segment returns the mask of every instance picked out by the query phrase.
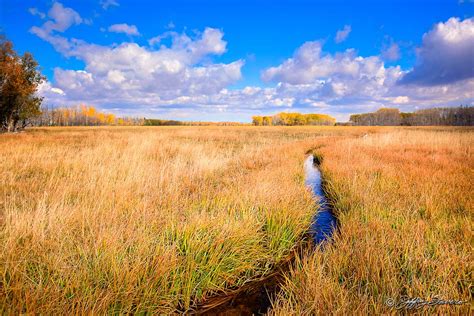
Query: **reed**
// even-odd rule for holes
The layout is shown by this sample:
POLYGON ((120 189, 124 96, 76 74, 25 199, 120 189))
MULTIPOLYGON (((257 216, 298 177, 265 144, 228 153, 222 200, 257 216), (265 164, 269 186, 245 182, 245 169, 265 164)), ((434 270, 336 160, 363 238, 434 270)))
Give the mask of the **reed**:
POLYGON ((172 313, 192 310, 195 303, 216 293, 238 287, 261 275, 268 274, 274 265, 287 256, 309 227, 317 202, 304 185, 303 163, 306 151, 314 149, 323 157, 322 168, 341 221, 340 234, 325 252, 316 251, 300 258, 299 263, 288 276, 283 291, 275 302, 274 314, 342 312, 387 312, 383 302, 387 296, 410 295, 425 297, 436 294, 444 298, 470 300, 472 287, 472 198, 473 184, 472 129, 438 128, 424 129, 345 127, 111 127, 35 128, 23 133, 0 136, 0 313, 68 314, 73 313, 172 313))
POLYGON ((259 275, 267 273, 275 263, 288 254, 308 225, 313 211, 313 199, 303 186, 304 144, 292 145, 302 136, 289 129, 259 130, 255 128, 197 127, 162 128, 148 127, 92 127, 86 128, 43 128, 13 135, 0 135, 0 249, 0 308, 3 312, 48 314, 65 313, 145 312, 162 313, 188 310, 197 301, 216 292, 239 286, 259 275))
POLYGON ((396 312, 384 303, 390 298, 398 300, 403 296, 428 300, 436 296, 443 299, 467 301, 463 306, 437 306, 421 309, 418 313, 469 313, 472 301, 473 271, 472 235, 473 223, 474 160, 472 148, 474 138, 473 129, 412 128, 408 129, 397 129, 350 139, 344 138, 324 144, 318 151, 324 158, 322 166, 327 183, 326 189, 340 220, 340 229, 332 244, 323 251, 318 250, 300 258, 299 263, 288 275, 283 291, 274 303, 275 307, 272 313, 276 315, 322 314, 336 313, 345 314, 383 314, 396 312))

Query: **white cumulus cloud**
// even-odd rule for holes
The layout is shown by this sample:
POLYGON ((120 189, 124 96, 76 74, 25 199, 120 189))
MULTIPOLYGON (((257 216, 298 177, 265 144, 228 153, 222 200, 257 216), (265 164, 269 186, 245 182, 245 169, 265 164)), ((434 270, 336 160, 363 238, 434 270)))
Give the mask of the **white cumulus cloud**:
MULTIPOLYGON (((82 23, 83 21, 80 15, 74 10, 70 8, 65 8, 60 2, 55 2, 52 6, 48 12, 48 16, 50 19, 41 26, 42 30, 47 33, 51 33, 52 31, 63 32, 73 25, 82 23)), ((34 27, 33 30, 37 30, 37 27, 34 27)))
POLYGON ((453 19, 438 24, 424 36, 422 45, 418 51, 418 62, 412 70, 406 71, 397 66, 386 66, 384 60, 395 60, 399 52, 393 43, 384 49, 380 55, 361 56, 353 49, 330 53, 324 51, 323 41, 309 41, 297 48, 294 53, 281 63, 263 70, 261 76, 263 80, 274 84, 267 87, 249 86, 239 89, 229 88, 242 78, 243 59, 229 62, 216 62, 215 58, 224 54, 228 50, 222 29, 207 28, 192 35, 173 31, 167 31, 148 40, 148 45, 126 42, 110 45, 100 45, 68 37, 63 34, 70 27, 84 22, 76 11, 55 3, 48 13, 49 18, 43 25, 31 28, 31 32, 52 45, 61 55, 81 60, 85 66, 80 70, 63 69, 59 67, 54 70, 54 80, 42 85, 40 91, 48 104, 72 104, 80 102, 91 103, 124 115, 142 115, 168 118, 211 119, 247 119, 256 113, 273 113, 281 111, 320 112, 331 114, 342 120, 347 119, 349 114, 375 110, 382 106, 391 106, 406 111, 424 107, 472 104, 474 100, 474 80, 468 58, 473 44, 472 19, 463 20, 453 19), (460 67, 454 57, 462 61, 465 69, 460 67))
POLYGON ((309 109, 305 107, 324 109, 330 113, 354 113, 374 110, 382 106, 391 106, 410 111, 417 107, 442 106, 470 104, 474 101, 474 80, 466 80, 462 82, 433 86, 419 85, 402 85, 397 83, 408 74, 398 66, 386 66, 383 60, 385 56, 358 56, 355 50, 351 49, 332 54, 323 52, 323 43, 319 41, 305 42, 292 56, 278 65, 267 69, 262 72, 262 80, 277 82, 277 87, 272 92, 272 98, 292 97, 294 106, 309 109))
POLYGON ((36 8, 34 7, 32 7, 28 9, 29 13, 33 15, 33 16, 37 16, 41 18, 41 19, 45 19, 46 18, 46 14, 40 11, 36 8))
POLYGON ((346 78, 359 79, 369 79, 377 81, 383 80, 385 73, 385 69, 381 60, 378 56, 363 57, 357 56, 355 50, 351 49, 333 55, 324 53, 322 49, 323 45, 321 41, 305 42, 301 47, 297 49, 293 57, 288 59, 278 66, 267 69, 262 73, 262 79, 266 81, 279 81, 291 84, 312 84, 321 79, 342 79, 346 78))
MULTIPOLYGON (((83 70, 73 70, 58 68, 54 69, 54 85, 47 84, 41 89, 48 102, 59 104, 81 102, 99 104, 134 104, 151 107, 172 106, 179 104, 183 106, 204 107, 220 102, 219 97, 210 97, 217 95, 228 86, 241 79, 241 69, 244 64, 243 59, 227 63, 213 63, 211 57, 225 53, 227 44, 223 32, 217 29, 207 28, 192 37, 184 33, 170 32, 162 36, 171 37, 170 46, 162 45, 157 49, 127 42, 112 46, 94 44, 81 40, 58 35, 67 27, 45 27, 48 21, 42 27, 32 27, 32 32, 49 43, 64 56, 76 58, 84 62, 85 66, 83 70)), ((59 23, 55 15, 50 22, 69 27, 74 23, 59 23)), ((67 8, 61 7, 64 12, 72 12, 67 8)))
POLYGON ((451 18, 446 22, 437 24, 428 33, 424 34, 422 45, 418 50, 418 60, 414 68, 403 77, 400 82, 401 84, 436 85, 450 84, 455 82, 474 78, 474 18, 466 19, 462 21, 458 18, 451 18))
POLYGON ((382 50, 382 57, 385 59, 383 60, 391 61, 395 61, 399 59, 400 59, 400 48, 398 44, 393 42, 389 45, 384 47, 382 50))
POLYGON ((109 32, 118 33, 122 33, 133 36, 137 36, 140 35, 140 34, 137 27, 134 25, 129 25, 125 23, 120 23, 122 24, 116 24, 109 26, 108 30, 109 32))
POLYGON ((104 10, 106 10, 110 7, 115 6, 119 6, 119 3, 115 0, 101 0, 100 3, 100 4, 104 10))
POLYGON ((349 25, 345 25, 343 29, 338 31, 337 32, 335 37, 334 40, 336 43, 340 43, 346 40, 352 30, 351 26, 349 25))

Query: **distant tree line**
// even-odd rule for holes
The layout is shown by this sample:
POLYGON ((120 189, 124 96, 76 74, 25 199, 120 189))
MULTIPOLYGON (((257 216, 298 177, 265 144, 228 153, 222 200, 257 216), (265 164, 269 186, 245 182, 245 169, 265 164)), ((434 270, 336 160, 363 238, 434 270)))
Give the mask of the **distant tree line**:
POLYGON ((31 126, 105 126, 109 125, 116 126, 207 126, 211 125, 220 126, 226 126, 249 125, 244 123, 232 122, 208 122, 153 119, 130 117, 117 117, 113 114, 99 111, 96 107, 89 105, 82 104, 77 106, 67 107, 51 107, 53 108, 43 107, 35 117, 30 119, 31 126))
POLYGON ((332 117, 328 115, 322 114, 312 114, 290 113, 282 112, 272 116, 253 116, 252 121, 253 125, 260 126, 269 126, 273 125, 276 126, 281 125, 285 126, 306 125, 334 125, 336 120, 332 117))
POLYGON ((134 125, 143 125, 143 119, 127 117, 117 117, 113 114, 101 112, 94 107, 82 104, 77 106, 69 107, 59 107, 51 108, 43 107, 38 115, 30 121, 33 126, 90 126, 113 125, 123 126, 134 125))
POLYGON ((175 120, 171 120, 153 119, 144 119, 144 125, 147 126, 173 126, 184 125, 183 122, 175 120))
POLYGON ((248 124, 236 122, 216 122, 194 121, 180 121, 174 120, 152 119, 148 119, 144 118, 144 124, 142 125, 149 126, 239 126, 248 125, 248 124))
POLYGON ((382 108, 375 112, 362 114, 350 115, 350 121, 351 125, 366 126, 421 126, 442 125, 465 126, 470 126, 474 125, 474 107, 470 106, 459 106, 461 107, 441 108, 434 108, 419 110, 412 112, 401 112, 397 109, 393 108, 382 108))

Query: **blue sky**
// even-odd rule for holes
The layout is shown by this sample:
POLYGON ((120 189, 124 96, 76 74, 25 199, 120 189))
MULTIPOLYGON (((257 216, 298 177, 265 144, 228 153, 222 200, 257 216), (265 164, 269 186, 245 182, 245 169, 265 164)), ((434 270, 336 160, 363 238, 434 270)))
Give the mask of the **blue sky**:
POLYGON ((123 0, 47 1, 14 1, 2 0, 0 4, 0 26, 19 52, 31 51, 39 62, 49 82, 40 89, 47 103, 55 106, 88 103, 115 114, 189 120, 231 120, 248 121, 253 114, 270 114, 282 111, 294 111, 331 114, 340 120, 346 120, 350 114, 374 110, 382 106, 397 107, 405 111, 434 106, 473 104, 474 76, 474 3, 470 1, 212 1, 127 1, 123 0))

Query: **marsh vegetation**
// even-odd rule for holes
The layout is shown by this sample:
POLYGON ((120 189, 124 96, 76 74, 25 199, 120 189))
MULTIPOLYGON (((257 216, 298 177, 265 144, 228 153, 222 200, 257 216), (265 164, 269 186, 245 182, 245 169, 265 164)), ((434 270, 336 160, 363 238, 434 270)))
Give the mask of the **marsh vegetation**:
MULTIPOLYGON (((322 251, 317 248, 300 255, 283 283, 283 288, 274 302, 273 314, 324 314, 330 312, 389 312, 384 299, 406 295, 426 298, 435 295, 448 299, 470 300, 472 288, 472 226, 474 161, 472 151, 474 132, 470 128, 294 127, 97 127, 35 128, 23 133, 0 135, 0 311, 8 313, 167 313, 191 311, 197 303, 216 294, 234 289, 268 273, 292 251, 310 227, 317 201, 305 185, 303 164, 307 150, 315 150, 324 158, 321 165, 329 196, 339 220, 340 228, 332 243, 322 251)), ((469 309, 468 304, 460 307, 437 307, 446 308, 469 309)))

